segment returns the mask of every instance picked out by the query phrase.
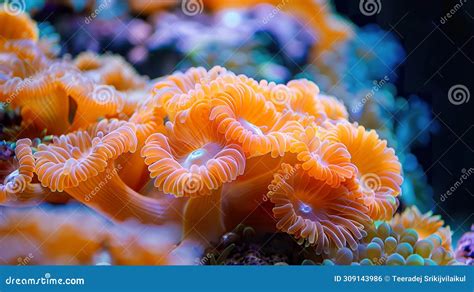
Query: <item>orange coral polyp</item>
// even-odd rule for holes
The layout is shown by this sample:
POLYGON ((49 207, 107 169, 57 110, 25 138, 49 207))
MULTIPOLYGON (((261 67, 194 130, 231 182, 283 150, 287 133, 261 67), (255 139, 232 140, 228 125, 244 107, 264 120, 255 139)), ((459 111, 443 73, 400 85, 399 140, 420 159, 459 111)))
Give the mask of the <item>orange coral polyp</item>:
POLYGON ((51 61, 47 59, 35 42, 28 40, 10 40, 0 43, 0 71, 11 77, 17 77, 21 79, 30 77, 46 69, 50 65, 51 61))
POLYGON ((154 133, 165 133, 166 129, 164 125, 164 119, 165 113, 158 108, 152 108, 143 106, 136 110, 128 121, 135 125, 137 138, 138 142, 137 147, 137 151, 133 153, 126 153, 118 158, 117 163, 128 166, 120 172, 120 176, 125 183, 134 190, 139 191, 149 181, 149 175, 146 164, 140 154, 141 150, 144 145, 147 138, 154 133))
POLYGON ((134 68, 119 55, 110 55, 108 54, 101 56, 91 52, 85 52, 78 55, 74 61, 75 66, 80 70, 89 78, 99 84, 112 86, 117 90, 123 92, 131 90, 143 89, 146 84, 146 78, 137 74, 134 68))
POLYGON ((320 93, 317 100, 320 107, 329 119, 332 120, 338 121, 339 120, 348 120, 349 115, 346 108, 342 102, 338 100, 334 97, 321 94, 320 93))
POLYGON ((209 120, 210 105, 203 103, 198 103, 188 111, 179 113, 174 123, 168 122, 168 135, 154 134, 148 138, 141 152, 144 157, 152 178, 155 178, 155 186, 166 193, 174 194, 176 196, 192 196, 207 195, 210 190, 215 190, 221 187, 223 183, 235 180, 237 176, 243 174, 245 167, 245 157, 239 145, 229 143, 218 132, 213 122, 209 120))
POLYGON ((401 165, 393 149, 388 147, 386 141, 380 139, 374 130, 366 131, 364 127, 351 124, 346 122, 342 122, 330 127, 329 131, 325 138, 332 142, 338 142, 344 144, 350 154, 350 160, 358 169, 357 175, 352 179, 347 182, 347 186, 353 191, 361 196, 368 205, 370 210, 369 213, 374 220, 389 220, 393 215, 398 205, 396 197, 400 194, 403 179, 401 173, 401 165))
POLYGON ((0 205, 17 205, 21 206, 25 205, 36 204, 49 193, 38 184, 32 182, 34 176, 35 164, 34 158, 32 152, 31 145, 32 143, 30 139, 21 139, 16 142, 15 155, 18 168, 6 176, 4 184, 0 184, 0 205))
POLYGON ((188 69, 186 72, 177 72, 156 83, 153 90, 154 94, 148 102, 152 105, 164 108, 168 115, 171 121, 173 121, 176 114, 180 111, 189 108, 195 101, 199 100, 202 95, 200 95, 199 85, 211 82, 220 76, 224 75, 228 72, 224 67, 216 66, 208 71, 201 67, 193 68, 188 69), (194 94, 193 90, 199 91, 194 94))
POLYGON ((306 79, 299 79, 288 82, 287 87, 291 89, 291 96, 293 97, 288 99, 287 107, 292 110, 302 115, 309 115, 314 117, 316 122, 320 124, 328 120, 333 120, 335 121, 348 119, 348 113, 343 103, 333 97, 321 94, 317 85, 306 79))
POLYGON ((300 135, 298 141, 293 144, 292 151, 298 153, 297 156, 298 160, 302 162, 303 169, 307 171, 309 175, 317 179, 325 181, 328 184, 334 187, 338 187, 343 182, 353 177, 357 172, 357 168, 351 162, 351 156, 346 148, 342 143, 326 141, 325 142, 314 126, 309 126, 300 135))
POLYGON ((36 22, 31 19, 28 14, 22 13, 10 13, 2 8, 0 8, 0 43, 6 40, 25 39, 34 41, 38 41, 39 34, 36 22))
POLYGON ((147 82, 147 78, 138 74, 133 67, 129 64, 119 55, 109 55, 101 56, 91 52, 83 52, 76 57, 74 61, 75 67, 81 71, 81 75, 83 75, 101 89, 113 88, 109 93, 102 91, 110 95, 109 100, 103 100, 103 103, 112 102, 113 96, 118 95, 122 101, 120 101, 122 104, 117 112, 107 112, 106 114, 112 116, 122 113, 129 117, 133 115, 141 102, 143 97, 149 94, 151 90, 150 86, 147 82))
POLYGON ((65 191, 79 201, 118 221, 134 218, 144 223, 161 224, 164 220, 163 216, 165 209, 160 202, 143 196, 130 189, 120 178, 118 173, 123 166, 119 164, 115 164, 115 160, 124 153, 136 151, 137 141, 134 124, 124 122, 104 120, 88 131, 80 131, 54 138, 50 145, 39 144, 39 151, 35 153, 36 163, 36 172, 41 183, 54 191, 65 191))
POLYGON ((71 67, 62 61, 54 62, 48 61, 33 42, 24 40, 18 41, 9 41, 0 45, 0 55, 6 53, 8 57, 4 60, 0 58, 0 71, 4 71, 10 78, 4 82, 0 82, 0 100, 5 102, 15 109, 19 108, 24 122, 33 124, 40 131, 46 129, 49 134, 60 134, 65 133, 69 126, 68 116, 69 102, 66 94, 58 85, 58 79, 66 73, 71 67))
POLYGON ((215 95, 210 101, 212 105, 211 118, 218 126, 218 131, 223 134, 227 140, 239 144, 250 157, 264 155, 270 152, 273 157, 281 156, 290 149, 290 145, 293 139, 290 133, 295 129, 290 125, 293 121, 288 119, 290 115, 281 116, 276 110, 273 104, 265 99, 261 94, 257 94, 251 87, 242 82, 238 83, 227 84, 222 91, 215 95))
POLYGON ((113 86, 100 84, 95 83, 92 79, 86 77, 75 71, 70 71, 60 78, 59 83, 62 89, 74 100, 77 105, 77 108, 71 126, 71 130, 83 129, 96 122, 101 118, 116 115, 123 109, 124 103, 124 95, 120 92, 116 90, 113 86))
POLYGON ((273 212, 274 216, 278 221, 276 225, 278 229, 293 235, 303 243, 314 246, 317 253, 328 253, 331 246, 341 248, 347 245, 353 249, 357 249, 357 242, 366 235, 364 228, 371 220, 366 214, 368 208, 358 201, 351 198, 349 191, 345 186, 334 188, 324 182, 311 177, 298 165, 293 166, 286 164, 282 164, 281 170, 274 174, 274 179, 267 189, 271 190, 266 194, 274 205, 273 212))
POLYGON ((96 137, 91 137, 87 131, 80 131, 53 138, 53 143, 49 145, 40 144, 38 148, 39 150, 35 155, 37 160, 36 165, 36 171, 40 180, 44 186, 50 187, 52 191, 62 191, 68 188, 76 187, 81 183, 92 177, 96 176, 106 168, 109 160, 115 159, 124 152, 135 151, 137 143, 135 133, 135 128, 131 125, 126 125, 106 134, 100 131, 96 137))

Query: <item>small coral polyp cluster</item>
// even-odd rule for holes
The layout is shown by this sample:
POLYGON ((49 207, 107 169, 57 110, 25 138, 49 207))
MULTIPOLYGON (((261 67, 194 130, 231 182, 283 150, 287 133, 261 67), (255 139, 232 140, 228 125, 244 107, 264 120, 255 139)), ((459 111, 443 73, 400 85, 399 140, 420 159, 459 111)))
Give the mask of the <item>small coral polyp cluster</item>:
MULTIPOLYGON (((410 209, 395 217, 403 179, 399 161, 393 149, 373 131, 349 121, 346 108, 337 98, 322 94, 316 84, 305 79, 293 80, 285 84, 254 80, 244 75, 237 75, 221 67, 193 68, 151 82, 140 76, 120 57, 85 53, 73 59, 50 59, 38 45, 37 28, 27 15, 11 15, 2 11, 0 15, 0 98, 8 108, 19 110, 23 122, 13 142, 14 155, 6 157, 9 172, 0 188, 0 203, 6 206, 35 206, 43 202, 63 203, 77 201, 110 219, 115 226, 133 224, 141 226, 179 226, 181 236, 165 248, 159 245, 150 248, 163 248, 157 253, 165 257, 153 263, 186 263, 187 249, 203 250, 216 242, 220 236, 240 223, 250 224, 259 232, 285 232, 329 263, 348 264, 354 262, 362 264, 452 264, 451 234, 439 218, 410 209), (29 138, 40 137, 40 143, 33 143, 29 138), (388 221, 376 225, 376 221, 388 221)), ((18 232, 41 240, 49 238, 29 220, 18 220, 19 215, 7 207, 5 215, 9 223, 1 229, 2 239, 12 245, 23 240, 13 231, 25 224, 33 225, 18 232)), ((106 225, 105 247, 115 263, 143 263, 138 256, 146 252, 141 244, 131 245, 138 255, 135 260, 121 260, 116 251, 124 248, 122 243, 116 244, 118 228, 106 225)), ((97 238, 99 231, 84 232, 82 219, 66 228, 57 228, 68 240, 86 242, 97 238)), ((37 264, 58 263, 58 258, 43 249, 44 259, 37 264)), ((68 252, 74 258, 74 250, 57 250, 62 259, 68 252)), ((87 263, 91 256, 82 254, 82 258, 73 263, 87 263)), ((147 238, 136 235, 133 240, 146 242, 147 238)), ((95 253, 100 249, 96 246, 83 252, 95 253)), ((11 256, 2 249, 3 258, 11 256)), ((45 249, 55 245, 51 242, 45 249)))
POLYGON ((451 242, 451 233, 449 227, 443 227, 444 222, 437 216, 431 216, 431 214, 421 214, 416 207, 406 209, 401 215, 396 215, 390 223, 384 222, 375 228, 372 226, 367 231, 368 235, 364 238, 362 243, 358 244, 357 248, 352 250, 345 248, 333 250, 329 258, 324 260, 323 264, 328 265, 336 264, 347 265, 411 265, 415 266, 432 265, 450 265, 457 264, 452 251, 451 242))

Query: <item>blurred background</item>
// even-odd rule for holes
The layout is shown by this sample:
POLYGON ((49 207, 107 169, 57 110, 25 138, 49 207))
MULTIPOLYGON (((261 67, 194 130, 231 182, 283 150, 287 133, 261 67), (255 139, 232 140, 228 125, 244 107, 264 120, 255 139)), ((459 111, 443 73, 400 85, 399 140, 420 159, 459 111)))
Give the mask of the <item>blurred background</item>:
POLYGON ((22 1, 14 1, 24 6, 39 24, 43 44, 51 55, 74 57, 84 51, 120 54, 140 72, 152 79, 193 66, 209 67, 220 65, 255 78, 285 83, 293 78, 307 78, 316 82, 323 92, 343 100, 353 121, 374 129, 396 149, 404 168, 405 180, 403 187, 402 206, 415 205, 423 212, 430 210, 441 215, 454 232, 454 242, 469 229, 474 220, 474 161, 472 140, 473 114, 473 101, 468 100, 473 91, 474 11, 472 1, 440 1, 374 0, 368 1, 274 0, 260 1, 256 0, 230 1, 206 0, 142 0, 52 1, 40 0, 22 1))
POLYGON ((431 116, 429 123, 435 123, 436 130, 431 135, 431 142, 423 147, 413 147, 412 153, 418 158, 433 189, 432 203, 435 212, 441 214, 454 232, 454 238, 457 238, 474 223, 474 180, 466 174, 467 180, 461 176, 474 167, 473 144, 473 123, 474 103, 468 100, 474 89, 474 39, 474 4, 468 1, 430 1, 428 5, 425 1, 382 1, 383 8, 378 15, 367 17, 360 13, 358 1, 347 1, 339 0, 335 2, 338 12, 344 15, 359 26, 376 23, 385 30, 394 32, 407 53, 406 57, 398 69, 397 91, 401 96, 417 95, 430 106, 431 116), (468 89, 468 93, 462 95, 459 105, 454 105, 449 98, 450 88, 457 85, 463 85, 468 89), (441 197, 454 187, 455 191, 444 200, 441 197))

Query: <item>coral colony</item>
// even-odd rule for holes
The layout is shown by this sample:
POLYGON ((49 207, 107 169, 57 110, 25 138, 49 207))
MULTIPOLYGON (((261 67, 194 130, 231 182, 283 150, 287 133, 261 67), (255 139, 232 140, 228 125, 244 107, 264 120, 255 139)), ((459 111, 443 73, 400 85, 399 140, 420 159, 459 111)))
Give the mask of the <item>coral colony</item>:
MULTIPOLYGON (((454 253, 450 230, 438 216, 420 212, 414 205, 397 214, 404 179, 401 162, 396 152, 375 130, 366 128, 378 116, 351 117, 368 106, 361 104, 350 114, 344 103, 357 91, 343 87, 344 97, 323 94, 317 84, 307 79, 292 77, 297 69, 288 67, 282 59, 270 67, 289 71, 284 74, 262 74, 259 81, 243 74, 263 65, 257 60, 220 64, 205 69, 189 59, 190 67, 153 81, 141 75, 119 55, 83 52, 74 57, 55 58, 54 43, 40 36, 36 23, 26 13, 12 14, 0 9, 0 93, 2 122, 0 202, 1 206, 0 235, 0 259, 2 264, 113 264, 117 265, 220 264, 419 265, 451 265, 472 262, 471 233, 462 239, 463 250, 454 253), (270 76, 288 76, 276 84, 270 76)), ((311 18, 310 24, 317 36, 312 44, 306 35, 300 36, 298 48, 287 48, 286 56, 291 59, 299 49, 335 56, 349 56, 333 46, 334 40, 346 41, 350 34, 333 23, 328 10, 318 18, 311 18)), ((201 25, 220 25, 251 18, 276 9, 267 6, 237 14, 219 14, 201 25)), ((340 69, 328 71, 329 64, 311 64, 326 83, 339 84, 340 69)), ((304 19, 321 4, 295 0, 294 15, 304 19)), ((161 21, 180 24, 188 21, 167 13, 161 21)), ((391 80, 382 72, 366 72, 369 79, 391 80)), ((219 12, 224 1, 205 1, 210 8, 219 12)), ((249 36, 258 34, 248 26, 240 28, 249 36)), ((289 38, 274 30, 275 38, 289 38)), ((371 96, 365 101, 375 106, 371 96)))

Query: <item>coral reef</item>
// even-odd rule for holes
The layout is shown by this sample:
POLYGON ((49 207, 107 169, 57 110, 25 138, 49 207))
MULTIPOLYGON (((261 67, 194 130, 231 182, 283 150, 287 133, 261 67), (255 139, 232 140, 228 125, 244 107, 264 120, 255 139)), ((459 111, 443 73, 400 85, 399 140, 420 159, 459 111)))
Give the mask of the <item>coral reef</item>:
MULTIPOLYGON (((357 249, 351 250, 347 248, 342 248, 337 250, 333 250, 329 258, 323 261, 323 265, 410 265, 414 266, 433 265, 457 265, 462 264, 456 260, 450 245, 446 249, 443 240, 436 232, 430 234, 426 234, 423 238, 416 229, 406 228, 395 219, 388 223, 381 223, 377 228, 373 227, 368 232, 368 236, 364 238, 363 242, 358 245, 357 249)), ((428 218, 431 214, 425 214, 428 218)), ((417 223, 422 224, 422 222, 416 221, 417 223)))
MULTIPOLYGON (((193 66, 223 66, 236 73, 280 83, 296 78, 306 78, 317 83, 323 92, 341 98, 347 106, 351 119, 369 128, 374 129, 396 149, 403 168, 405 179, 402 186, 405 194, 401 199, 405 205, 416 205, 425 212, 432 207, 432 192, 421 165, 412 153, 417 149, 424 149, 429 141, 429 134, 437 129, 436 122, 431 122, 431 113, 426 103, 415 96, 404 97, 398 96, 395 87, 398 77, 398 68, 406 55, 396 36, 372 24, 360 28, 337 16, 333 11, 330 1, 297 0, 290 3, 270 0, 236 1, 202 1, 202 6, 177 9, 180 3, 169 1, 161 6, 149 1, 129 4, 131 10, 149 16, 145 19, 133 18, 133 13, 128 13, 125 2, 112 7, 85 26, 81 25, 82 19, 76 14, 56 20, 59 32, 67 42, 62 45, 64 53, 78 54, 89 49, 96 52, 111 51, 123 55, 142 73, 155 77, 168 74, 177 69, 185 70, 193 66), (186 9, 190 9, 193 16, 189 17, 186 9)), ((92 7, 74 7, 75 11, 90 11, 92 7)))
MULTIPOLYGON (((265 48, 264 59, 273 54, 275 39, 279 48, 296 31, 302 28, 295 17, 308 20, 312 31, 301 33, 293 43, 297 47, 281 52, 285 57, 270 64, 257 60, 223 60, 229 56, 220 51, 208 64, 210 68, 194 67, 152 80, 141 75, 123 58, 117 55, 81 51, 79 55, 58 57, 54 49, 54 41, 41 36, 34 21, 26 14, 11 15, 0 9, 0 98, 3 115, 17 116, 2 127, 1 162, 0 209, 3 218, 0 228, 0 243, 13 249, 0 249, 0 258, 13 265, 31 249, 31 264, 358 264, 456 265, 449 229, 439 217, 410 207, 397 215, 404 176, 394 139, 384 140, 394 127, 384 125, 368 106, 382 106, 371 99, 356 112, 349 101, 361 88, 353 89, 338 68, 316 62, 307 64, 309 55, 326 54, 340 58, 353 50, 352 28, 330 26, 331 12, 319 2, 300 0, 282 18, 283 29, 264 23, 260 30, 254 25, 273 8, 264 5, 237 11, 221 11, 220 1, 206 1, 209 9, 220 11, 215 14, 202 16, 202 25, 189 30, 197 20, 185 20, 183 15, 160 13, 156 15, 156 32, 168 31, 167 41, 178 46, 172 34, 181 30, 169 27, 187 22, 186 38, 210 38, 185 67, 202 64, 200 55, 230 36, 237 36, 225 47, 232 51, 244 36, 261 41, 243 49, 265 48), (306 64, 313 67, 330 81, 320 83, 324 91, 309 79, 293 77, 306 64), (328 84, 340 84, 345 92, 333 95, 325 94, 328 84), (266 66, 282 68, 276 75, 265 71, 266 66), (66 206, 81 205, 79 214, 66 206), (300 60, 302 64, 287 65, 292 60, 300 60), (209 36, 199 35, 200 30, 208 31, 209 36), (218 27, 217 34, 208 27, 218 27), (318 18, 309 16, 318 11, 318 18)), ((360 77, 365 82, 389 73, 377 70, 376 59, 365 63, 360 77)), ((406 130, 413 121, 405 116, 399 133, 405 140, 413 138, 406 130)), ((136 43, 163 47, 152 38, 144 37, 136 43)), ((389 59, 391 68, 398 65, 400 53, 389 59)), ((413 106, 425 113, 423 106, 413 100, 413 106)), ((381 32, 368 30, 368 39, 381 32)), ((186 55, 195 48, 181 48, 186 55)), ((392 52, 400 49, 392 42, 392 52)))

